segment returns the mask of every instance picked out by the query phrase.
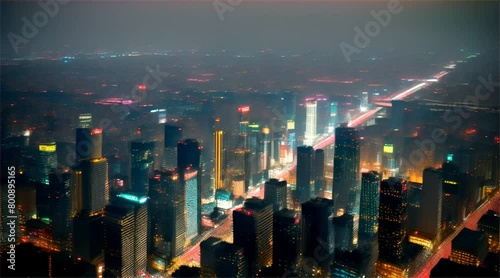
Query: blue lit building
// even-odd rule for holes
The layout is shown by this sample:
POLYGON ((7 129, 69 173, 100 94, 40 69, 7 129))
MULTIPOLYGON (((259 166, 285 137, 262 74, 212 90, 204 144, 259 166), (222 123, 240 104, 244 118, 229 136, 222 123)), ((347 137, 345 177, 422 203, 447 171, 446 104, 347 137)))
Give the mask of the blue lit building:
POLYGON ((184 177, 186 197, 185 207, 186 215, 186 238, 188 241, 192 239, 197 236, 199 232, 198 225, 198 219, 201 219, 201 215, 199 212, 199 205, 198 201, 199 197, 198 182, 197 175, 198 177, 198 170, 189 170, 184 173, 184 177))

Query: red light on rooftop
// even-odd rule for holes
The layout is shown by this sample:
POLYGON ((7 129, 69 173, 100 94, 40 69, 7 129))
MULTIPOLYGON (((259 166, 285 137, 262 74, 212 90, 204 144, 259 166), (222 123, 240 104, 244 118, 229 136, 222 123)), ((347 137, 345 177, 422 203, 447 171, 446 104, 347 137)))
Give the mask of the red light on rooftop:
POLYGON ((141 90, 146 90, 146 85, 140 84, 142 85, 138 85, 138 89, 141 90))
POLYGON ((100 134, 102 134, 102 129, 94 129, 91 131, 91 135, 100 134))
POLYGON ((299 224, 300 220, 300 218, 295 218, 294 224, 299 224))
POLYGON ((250 106, 243 106, 238 108, 238 112, 249 112, 250 108, 250 106))

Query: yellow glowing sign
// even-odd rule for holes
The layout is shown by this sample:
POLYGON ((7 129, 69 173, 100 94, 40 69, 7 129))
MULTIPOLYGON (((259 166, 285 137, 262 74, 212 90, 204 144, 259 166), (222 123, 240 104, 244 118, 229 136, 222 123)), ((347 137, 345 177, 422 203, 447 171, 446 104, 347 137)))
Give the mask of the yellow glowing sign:
POLYGON ((449 184, 455 185, 458 183, 454 181, 445 180, 444 183, 449 184))
POLYGON ((263 128, 262 131, 263 134, 269 134, 270 133, 270 129, 266 127, 267 128, 263 128))
POLYGON ((287 128, 288 130, 292 130, 295 129, 295 122, 292 120, 288 120, 287 123, 287 128))
POLYGON ((392 154, 394 149, 393 144, 384 144, 383 148, 383 152, 385 153, 389 153, 392 154))
POLYGON ((56 150, 56 145, 54 144, 40 144, 39 147, 39 151, 46 152, 55 152, 56 150))

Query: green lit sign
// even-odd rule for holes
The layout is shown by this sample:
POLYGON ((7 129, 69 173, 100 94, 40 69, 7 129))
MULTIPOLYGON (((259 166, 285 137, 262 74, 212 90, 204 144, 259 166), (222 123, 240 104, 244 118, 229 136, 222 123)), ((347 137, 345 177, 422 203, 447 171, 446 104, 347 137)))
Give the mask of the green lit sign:
POLYGON ((389 153, 392 154, 394 149, 393 144, 384 144, 383 148, 383 152, 385 153, 389 153))
POLYGON ((453 161, 453 154, 447 154, 447 161, 453 161))
POLYGON ((147 202, 148 197, 146 196, 137 196, 132 194, 126 193, 121 193, 123 194, 119 194, 118 197, 134 202, 141 204, 143 204, 147 202))

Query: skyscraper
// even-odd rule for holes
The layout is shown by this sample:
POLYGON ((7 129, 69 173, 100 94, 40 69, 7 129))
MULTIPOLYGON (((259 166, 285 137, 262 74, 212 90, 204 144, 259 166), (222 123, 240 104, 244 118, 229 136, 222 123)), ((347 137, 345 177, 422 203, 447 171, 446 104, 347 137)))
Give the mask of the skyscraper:
POLYGON ((287 208, 287 181, 279 181, 276 179, 271 179, 265 183, 264 200, 269 203, 273 205, 273 211, 276 212, 281 210, 287 208))
POLYGON ((107 204, 109 200, 108 164, 106 158, 94 158, 92 159, 85 159, 81 160, 79 165, 73 169, 72 173, 71 182, 72 210, 72 215, 92 215, 100 212, 107 204))
POLYGON ((136 277, 146 273, 147 261, 148 211, 147 201, 149 197, 128 193, 121 193, 111 204, 107 205, 104 211, 105 223, 105 261, 106 269, 115 275, 122 277, 136 277))
POLYGON ((379 186, 381 178, 380 174, 374 171, 370 171, 372 172, 362 173, 360 204, 359 229, 359 238, 364 239, 371 240, 377 232, 378 228, 379 206, 380 199, 379 194, 379 186))
POLYGON ((302 225, 302 242, 301 247, 303 260, 314 259, 318 264, 319 270, 329 265, 329 263, 334 252, 333 207, 333 201, 329 199, 317 197, 302 204, 302 215, 301 219, 302 225))
POLYGON ((242 247, 222 241, 220 238, 212 237, 200 243, 200 253, 201 277, 248 277, 248 268, 244 256, 244 251, 242 247))
POLYGON ((214 174, 213 172, 214 180, 214 195, 216 189, 223 189, 223 182, 222 177, 224 161, 223 162, 224 154, 224 153, 223 130, 216 130, 214 134, 214 140, 215 144, 214 149, 215 153, 214 162, 214 174))
POLYGON ((131 183, 132 191, 142 194, 147 194, 149 185, 149 177, 153 169, 154 153, 154 142, 131 142, 131 183))
POLYGON ((442 202, 443 198, 442 189, 442 175, 438 170, 431 168, 424 169, 423 178, 423 186, 421 200, 419 222, 419 231, 431 241, 437 236, 440 230, 442 223, 441 215, 442 211, 442 202))
POLYGON ((201 277, 216 277, 216 265, 217 261, 216 252, 222 239, 215 237, 210 237, 200 243, 200 266, 201 277))
POLYGON ((149 204, 149 208, 151 223, 151 236, 150 234, 151 247, 154 252, 167 255, 169 260, 182 254, 185 245, 186 237, 185 190, 183 183, 178 174, 177 170, 156 172, 154 178, 150 180, 150 188, 149 193, 150 199, 149 204))
POLYGON ((177 167, 177 144, 181 141, 182 137, 182 128, 178 126, 165 125, 164 130, 164 143, 163 164, 163 168, 172 169, 177 167))
POLYGON ((198 170, 193 169, 189 169, 180 172, 183 174, 183 181, 185 189, 185 197, 186 229, 186 240, 190 240, 195 237, 201 232, 198 226, 198 222, 201 218, 201 197, 198 195, 201 193, 199 189, 198 178, 198 170))
POLYGON ((250 106, 246 105, 248 106, 242 106, 238 108, 239 118, 239 133, 240 139, 239 148, 244 148, 244 149, 248 148, 248 134, 249 118, 250 106))
POLYGON ((56 147, 56 142, 51 142, 49 143, 43 143, 39 144, 38 160, 38 164, 39 164, 37 173, 36 178, 37 182, 49 185, 49 172, 56 169, 58 164, 57 158, 56 147))
POLYGON ((335 140, 334 163, 333 194, 334 194, 335 210, 338 214, 341 211, 355 214, 357 209, 356 202, 360 192, 359 184, 360 152, 358 131, 354 128, 347 127, 347 125, 344 125, 335 129, 335 140))
POLYGON ((310 189, 314 187, 315 183, 314 168, 314 149, 309 146, 301 146, 297 148, 297 154, 296 189, 296 193, 295 200, 301 203, 305 202, 310 199, 312 190, 310 189))
POLYGON ((187 139, 178 143, 177 160, 177 166, 186 191, 186 201, 187 225, 188 223, 187 232, 187 238, 189 239, 197 235, 201 232, 201 185, 201 175, 202 171, 201 166, 201 151, 202 149, 197 140, 193 139, 187 139))
POLYGON ((313 145, 316 137, 317 127, 317 102, 315 101, 307 101, 306 104, 306 124, 305 137, 304 144, 307 145, 313 145))
POLYGON ((352 215, 346 213, 341 216, 335 217, 333 218, 334 232, 334 242, 335 248, 344 251, 351 251, 353 247, 353 242, 354 234, 353 236, 354 224, 354 220, 352 215))
POLYGON ((336 102, 331 102, 330 105, 330 117, 328 125, 328 133, 330 134, 334 133, 337 121, 337 109, 338 103, 336 102))
POLYGON ((238 245, 244 248, 245 257, 247 261, 251 275, 256 275, 265 267, 269 267, 272 265, 273 245, 273 207, 265 201, 254 197, 245 201, 244 206, 233 211, 233 230, 234 244, 238 245))
POLYGON ((379 261, 383 261, 393 263, 397 263, 402 259, 403 253, 403 245, 406 234, 407 218, 407 197, 408 191, 406 181, 399 178, 392 177, 382 181, 380 185, 379 225, 378 229, 379 249, 379 261))
POLYGON ((323 149, 316 149, 314 155, 314 174, 315 178, 314 183, 314 192, 312 192, 311 197, 324 197, 324 178, 325 158, 325 154, 323 149))
POLYGON ((295 212, 286 208, 274 213, 273 220, 273 266, 277 272, 276 274, 280 276, 285 272, 294 270, 300 257, 300 233, 301 229, 300 216, 295 212))
POLYGON ((103 143, 102 134, 102 129, 78 128, 76 130, 76 164, 78 165, 79 161, 83 159, 100 158, 102 157, 102 141, 103 143))

